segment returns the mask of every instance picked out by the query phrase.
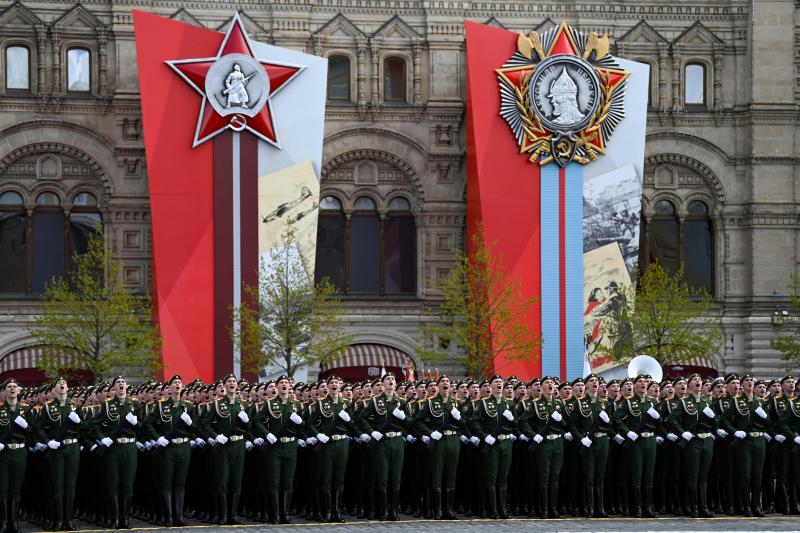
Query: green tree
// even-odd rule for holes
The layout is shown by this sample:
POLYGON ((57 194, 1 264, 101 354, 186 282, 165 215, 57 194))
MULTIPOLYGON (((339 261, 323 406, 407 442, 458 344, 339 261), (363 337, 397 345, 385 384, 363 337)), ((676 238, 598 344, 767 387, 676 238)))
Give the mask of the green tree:
POLYGON ((132 295, 121 277, 122 264, 106 246, 101 227, 95 229, 88 240, 86 253, 73 255, 73 267, 66 278, 54 278, 45 286, 43 312, 28 331, 44 346, 43 359, 39 365, 50 378, 63 374, 73 374, 77 371, 89 371, 96 380, 114 370, 141 377, 151 376, 162 368, 161 355, 161 338, 157 325, 152 322, 152 311, 149 297, 132 295))
POLYGON ((790 289, 787 313, 777 312, 777 324, 780 329, 787 333, 770 340, 770 344, 771 348, 780 352, 783 363, 784 370, 788 372, 796 372, 800 367, 800 323, 797 319, 800 314, 800 276, 792 274, 788 288, 790 289))
POLYGON ((636 355, 650 355, 662 365, 675 364, 694 358, 711 359, 720 349, 722 342, 719 317, 712 314, 713 300, 703 288, 690 288, 685 281, 683 265, 672 275, 657 263, 651 263, 638 280, 636 288, 623 286, 607 297, 609 312, 603 320, 601 331, 610 342, 599 346, 597 352, 611 354, 613 359, 621 363, 626 362, 636 355))
POLYGON ((526 319, 537 298, 524 298, 521 294, 522 279, 507 275, 500 256, 493 251, 493 246, 486 243, 483 229, 480 225, 471 237, 469 254, 457 249, 453 250, 454 263, 448 276, 442 284, 443 302, 440 307, 440 323, 423 325, 416 353, 427 362, 451 361, 465 368, 469 375, 478 376, 488 375, 494 368, 495 357, 503 353, 510 361, 535 360, 536 349, 541 345, 540 339, 532 330, 526 319), (448 348, 451 343, 455 343, 455 358, 448 348))
POLYGON ((326 278, 315 285, 299 251, 294 230, 288 227, 281 237, 281 245, 270 250, 268 260, 261 261, 258 286, 245 286, 245 303, 233 309, 233 322, 240 325, 230 333, 241 354, 240 364, 243 370, 258 374, 269 364, 277 366, 291 378, 301 366, 332 362, 341 357, 352 341, 344 331, 343 309, 339 300, 335 297, 336 287, 326 278))

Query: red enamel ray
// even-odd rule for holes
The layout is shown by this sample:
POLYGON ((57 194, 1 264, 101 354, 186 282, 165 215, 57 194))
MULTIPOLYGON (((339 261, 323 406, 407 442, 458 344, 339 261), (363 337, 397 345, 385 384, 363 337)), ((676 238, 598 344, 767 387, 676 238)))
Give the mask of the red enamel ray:
POLYGON ((272 64, 263 64, 264 68, 268 75, 270 82, 270 92, 274 93, 284 84, 296 74, 300 69, 296 67, 291 67, 272 64))
POLYGON ((204 92, 205 80, 208 71, 213 64, 211 61, 202 61, 204 62, 175 64, 174 66, 182 73, 202 92, 204 92))
POLYGON ((211 135, 228 126, 229 119, 222 117, 216 112, 210 104, 206 104, 203 117, 201 123, 200 131, 198 134, 198 139, 203 139, 210 135, 211 135))
POLYGON ((609 76, 609 87, 612 88, 614 87, 623 80, 627 77, 623 73, 607 72, 609 76))
POLYGON ((249 119, 248 122, 248 128, 262 135, 273 142, 277 143, 269 103, 263 107, 263 108, 256 116, 249 119))
POLYGON ((562 27, 559 31, 549 55, 564 54, 577 55, 577 53, 568 34, 568 30, 562 27))
POLYGON ((507 71, 502 73, 516 86, 521 87, 522 85, 522 79, 531 72, 532 69, 520 69, 522 70, 507 71))
POLYGON ((252 52, 249 47, 240 23, 237 22, 231 31, 225 46, 220 55, 223 56, 229 54, 238 53, 253 57, 252 52))

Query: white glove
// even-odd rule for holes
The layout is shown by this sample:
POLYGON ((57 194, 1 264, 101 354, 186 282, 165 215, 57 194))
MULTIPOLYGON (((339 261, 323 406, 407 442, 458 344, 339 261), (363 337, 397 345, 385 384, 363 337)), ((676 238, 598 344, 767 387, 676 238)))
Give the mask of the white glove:
POLYGON ((534 442, 537 444, 541 443, 544 439, 543 438, 540 434, 536 434, 533 438, 534 442))
POLYGON ((485 439, 484 437, 484 442, 489 445, 493 445, 496 441, 496 440, 493 436, 489 435, 486 435, 485 439))
POLYGON ((300 440, 297 440, 297 444, 302 448, 304 448, 306 445, 306 441, 302 439, 298 439, 300 440))
POLYGON ((293 423, 298 425, 302 424, 303 420, 302 419, 296 412, 292 412, 292 413, 289 418, 293 423))
POLYGON ((614 441, 618 444, 622 444, 624 441, 625 440, 623 436, 618 434, 617 433, 614 437, 614 441))
POLYGON ((368 434, 364 433, 366 434, 361 434, 359 438, 362 442, 367 442, 372 439, 371 438, 368 434))
POLYGON ((708 417, 713 419, 716 416, 714 412, 710 407, 706 406, 703 410, 703 413, 708 417))
POLYGON ((2 451, 5 447, 6 446, 2 443, 0 443, 0 451, 2 451))
POLYGON ((109 438, 109 437, 105 437, 100 440, 101 444, 105 447, 110 447, 113 443, 112 439, 109 438))
POLYGON ((405 420, 406 416, 404 412, 398 408, 396 408, 392 411, 392 415, 400 420, 405 420))
POLYGON ((155 447, 157 444, 155 440, 149 440, 148 442, 147 440, 146 447, 149 449, 155 447))
POLYGON ((472 444, 476 446, 479 445, 480 441, 477 436, 471 436, 469 440, 472 444))
POLYGON ((772 437, 767 433, 763 433, 763 436, 767 442, 770 442, 772 439, 772 437))
POLYGON ((763 419, 767 419, 768 416, 761 406, 760 406, 755 409, 755 412, 759 417, 763 419))
POLYGON ((314 445, 316 445, 318 441, 317 438, 316 438, 312 436, 306 439, 307 444, 314 445))
POLYGON ((247 414, 244 410, 240 410, 238 414, 238 418, 244 423, 249 423, 249 417, 247 414))
POLYGON ((452 418, 458 421, 462 420, 461 419, 461 415, 459 410, 455 407, 453 407, 450 412, 452 418))
POLYGON ((180 419, 188 426, 191 426, 193 422, 190 416, 185 412, 184 412, 180 415, 180 419))
POLYGON ((327 443, 330 439, 328 436, 322 433, 318 433, 316 436, 317 440, 318 440, 323 444, 327 443))
POLYGON ((628 431, 626 435, 628 439, 630 439, 631 441, 635 441, 640 437, 636 433, 632 431, 628 431))
POLYGON ((462 434, 459 438, 459 439, 463 444, 467 444, 468 443, 468 439, 463 435, 462 434))
POLYGON ((138 417, 132 413, 130 412, 126 414, 125 418, 130 424, 134 426, 137 425, 138 421, 138 417))
POLYGON ((14 421, 17 425, 23 429, 27 429, 28 428, 28 424, 26 420, 20 415, 16 415, 18 416, 14 419, 14 421))
POLYGON ((36 446, 36 450, 38 451, 42 451, 47 449, 47 445, 46 445, 43 443, 37 443, 36 446))
POLYGON ((277 437, 273 434, 271 432, 267 434, 266 439, 270 444, 275 444, 277 441, 277 437))
POLYGON ((746 437, 746 433, 743 431, 739 430, 734 433, 734 436, 739 439, 743 439, 746 437))
POLYGON ((793 439, 793 441, 794 443, 800 445, 800 436, 798 436, 793 439))
POLYGON ((372 431, 370 435, 371 437, 377 441, 379 441, 381 440, 383 436, 380 432, 376 431, 372 431))
POLYGON ((513 415, 510 410, 506 409, 502 414, 503 417, 507 419, 505 420, 512 421, 513 421, 513 415))
POLYGON ((560 422, 562 420, 562 416, 558 411, 554 411, 551 416, 556 422, 560 422))
POLYGON ((214 446, 218 443, 217 442, 215 439, 216 438, 208 438, 207 441, 209 445, 213 447, 214 446))
POLYGON ((512 441, 516 441, 518 437, 514 434, 512 434, 511 433, 510 438, 512 441))
POLYGON ((416 438, 412 435, 407 435, 405 438, 406 442, 411 443, 415 442, 416 438))
POLYGON ((652 418, 656 420, 660 419, 661 417, 659 413, 651 406, 647 411, 647 414, 652 418))
POLYGON ((145 448, 143 444, 137 441, 135 444, 137 448, 141 453, 142 450, 143 452, 145 448))
POLYGON ((568 432, 563 434, 563 437, 566 441, 571 442, 573 439, 573 435, 570 433, 572 432, 568 432))
POLYGON ((349 415, 346 411, 342 410, 343 411, 339 411, 337 415, 342 421, 346 422, 346 423, 351 421, 351 417, 349 415))
POLYGON ((427 445, 430 441, 430 438, 427 436, 423 435, 421 438, 422 442, 427 445))
POLYGON ((671 432, 667 434, 666 437, 669 441, 673 442, 677 441, 678 437, 677 435, 671 432))
POLYGON ((68 417, 72 422, 78 424, 81 420, 79 416, 75 411, 71 411, 68 417))
POLYGON ((580 442, 586 447, 589 448, 592 444, 592 440, 587 437, 586 436, 582 438, 580 442))
POLYGON ((163 436, 159 436, 157 440, 158 445, 159 445, 162 447, 166 447, 169 443, 169 441, 163 436))
POLYGON ((249 451, 253 449, 253 443, 249 440, 245 442, 246 451, 249 451))
POLYGON ((658 436, 656 436, 656 440, 657 444, 661 444, 665 441, 664 440, 662 437, 658 436))
POLYGON ((780 434, 776 434, 774 438, 778 443, 782 443, 785 442, 786 438, 784 435, 780 434))
POLYGON ((263 446, 265 442, 263 438, 259 437, 258 437, 253 440, 253 444, 260 447, 261 446, 263 446))
POLYGON ((54 450, 60 447, 61 445, 62 444, 58 441, 54 440, 49 440, 51 441, 48 441, 47 445, 49 448, 54 450))
POLYGON ((528 442, 529 440, 529 438, 523 433, 521 433, 519 437, 520 440, 524 442, 528 442))
POLYGON ((716 433, 719 437, 724 439, 725 438, 729 435, 728 434, 724 429, 718 429, 717 428, 716 433))
POLYGON ((435 440, 436 441, 440 440, 442 438, 442 434, 439 431, 435 430, 430 434, 431 439, 435 440))
POLYGON ((90 448, 90 452, 94 452, 94 451, 97 447, 98 445, 97 444, 93 444, 90 448))
POLYGON ((606 411, 602 410, 601 410, 599 414, 600 419, 604 422, 607 423, 611 422, 610 421, 610 419, 606 411))
POLYGON ((217 443, 224 445, 228 442, 228 437, 223 434, 218 434, 215 439, 217 443))
POLYGON ((687 441, 687 442, 691 440, 693 436, 691 432, 685 431, 681 434, 681 436, 682 438, 687 441))

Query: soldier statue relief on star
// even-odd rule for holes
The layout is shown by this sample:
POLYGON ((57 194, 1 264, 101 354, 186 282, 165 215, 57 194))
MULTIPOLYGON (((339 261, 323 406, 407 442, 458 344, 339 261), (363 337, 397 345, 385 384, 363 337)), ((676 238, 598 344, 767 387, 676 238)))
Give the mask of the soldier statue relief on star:
POLYGON ((247 83, 254 74, 246 77, 242 72, 241 68, 238 64, 234 64, 233 69, 227 77, 225 81, 226 88, 223 93, 227 98, 226 108, 230 108, 232 104, 247 108, 247 104, 249 100, 249 96, 246 87, 247 83))

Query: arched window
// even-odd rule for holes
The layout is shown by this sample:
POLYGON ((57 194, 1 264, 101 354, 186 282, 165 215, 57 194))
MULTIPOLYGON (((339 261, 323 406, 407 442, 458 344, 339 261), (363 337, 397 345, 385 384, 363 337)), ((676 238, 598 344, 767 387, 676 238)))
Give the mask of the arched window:
POLYGON ((346 222, 341 203, 339 199, 333 196, 325 196, 320 200, 319 211, 316 254, 315 267, 315 278, 317 282, 326 278, 343 293, 346 285, 345 280, 345 232, 346 222))
POLYGON ((65 218, 58 195, 52 192, 43 192, 36 197, 36 207, 32 219, 32 289, 34 293, 42 293, 47 285, 54 277, 63 277, 65 269, 65 218))
POLYGON ((406 63, 404 59, 396 57, 385 58, 383 67, 384 79, 384 101, 391 102, 403 102, 407 100, 406 93, 406 63))
POLYGON ((19 45, 6 47, 5 59, 6 67, 6 73, 5 86, 7 90, 30 90, 30 51, 28 47, 19 45))
POLYGON ((70 92, 90 92, 91 88, 91 73, 90 69, 91 65, 89 50, 82 48, 70 48, 67 53, 67 90, 70 92))
POLYGON ((328 69, 328 88, 327 92, 329 100, 340 101, 350 101, 351 95, 350 77, 351 75, 351 63, 349 57, 342 55, 329 56, 328 69))
POLYGON ((415 222, 410 210, 410 203, 404 197, 394 197, 389 204, 389 212, 384 222, 383 241, 383 257, 384 287, 386 293, 415 293, 415 275, 416 265, 415 261, 416 237, 415 222))
POLYGON ((705 88, 706 84, 705 75, 705 66, 697 63, 686 64, 684 71, 684 101, 687 106, 706 106, 706 101, 705 88))
POLYGON ((82 254, 86 252, 88 248, 88 242, 91 236, 101 230, 102 219, 98 209, 98 203, 95 195, 88 192, 81 192, 74 197, 73 202, 73 207, 70 213, 70 250, 69 257, 71 258, 73 253, 82 254))
POLYGON ((647 225, 647 263, 657 262, 669 272, 677 271, 680 264, 679 227, 674 204, 668 200, 658 200, 654 206, 654 215, 647 225))
POLYGON ((364 195, 356 200, 349 225, 349 262, 349 292, 358 293, 376 293, 380 291, 381 284, 380 261, 380 221, 374 200, 364 195))
POLYGON ((0 274, 0 293, 25 293, 28 289, 28 265, 29 243, 27 217, 22 196, 13 190, 0 193, 0 274))
POLYGON ((707 205, 700 201, 691 201, 688 206, 688 214, 684 223, 682 243, 682 258, 685 270, 685 278, 689 286, 697 288, 704 288, 709 294, 713 293, 712 276, 713 269, 712 242, 712 226, 707 205))

